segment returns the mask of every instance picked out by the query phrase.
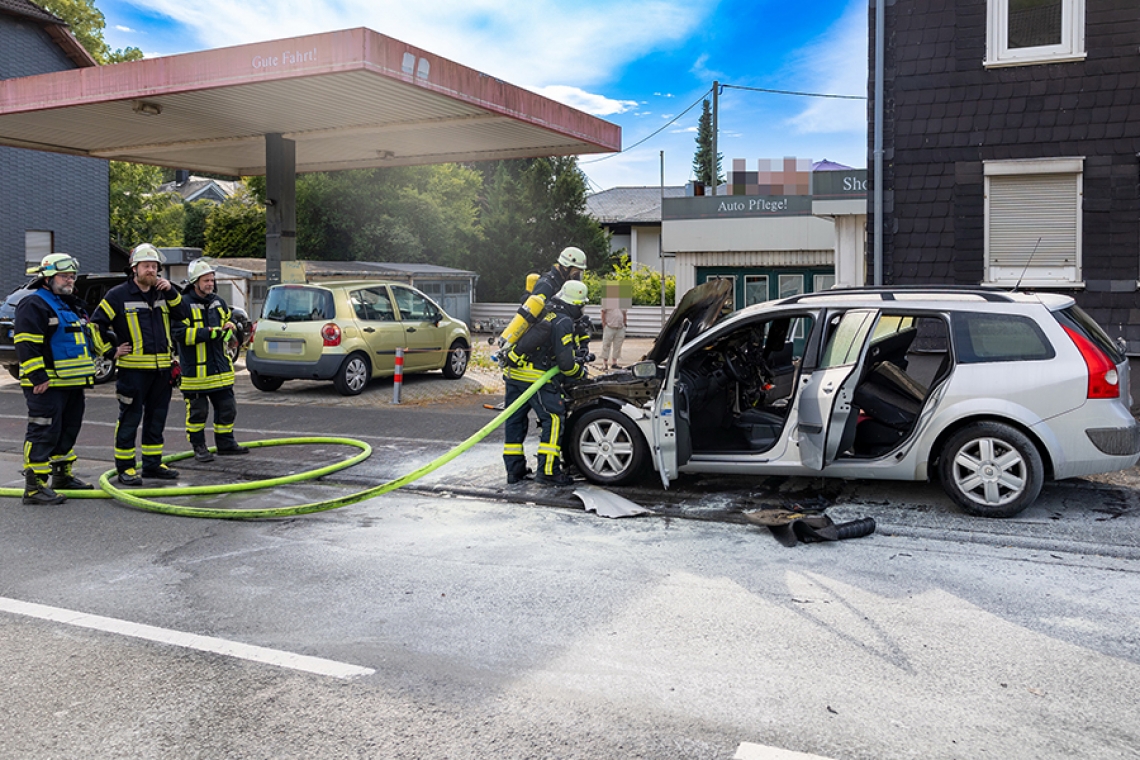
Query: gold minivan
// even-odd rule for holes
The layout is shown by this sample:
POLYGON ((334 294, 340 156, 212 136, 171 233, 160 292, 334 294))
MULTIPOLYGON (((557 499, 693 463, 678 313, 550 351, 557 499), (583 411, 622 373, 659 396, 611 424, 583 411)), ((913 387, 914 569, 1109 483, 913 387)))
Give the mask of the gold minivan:
POLYGON ((288 379, 331 380, 340 395, 358 395, 372 378, 393 376, 397 348, 403 348, 404 373, 442 370, 445 377, 456 379, 465 375, 470 356, 470 335, 467 325, 448 316, 442 308, 420 291, 404 283, 374 280, 325 282, 317 284, 280 284, 269 288, 261 317, 256 323, 246 361, 253 385, 264 392, 276 391, 288 379))

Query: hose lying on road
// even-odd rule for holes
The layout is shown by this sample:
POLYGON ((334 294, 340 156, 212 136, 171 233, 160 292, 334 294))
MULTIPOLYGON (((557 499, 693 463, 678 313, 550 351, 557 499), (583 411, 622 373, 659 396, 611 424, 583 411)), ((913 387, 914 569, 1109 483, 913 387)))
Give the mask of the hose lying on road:
MULTIPOLYGON (((362 450, 347 460, 309 471, 276 478, 232 484, 125 490, 117 487, 111 482, 117 471, 111 469, 100 476, 99 484, 102 490, 65 490, 59 492, 71 498, 112 498, 130 506, 149 511, 179 516, 236 519, 286 517, 331 510, 359 502, 398 489, 430 473, 464 453, 500 426, 559 371, 555 366, 537 380, 516 400, 473 435, 438 458, 395 480, 358 492, 321 501, 288 507, 235 509, 173 505, 146 498, 160 495, 165 497, 216 494, 258 490, 317 478, 348 467, 370 457, 372 449, 367 443, 347 438, 313 437, 274 439, 242 443, 250 448, 302 444, 330 444, 354 446, 362 450)), ((194 452, 182 452, 162 458, 165 464, 192 457, 194 452)), ((21 497, 24 491, 14 488, 0 488, 0 496, 21 497)))

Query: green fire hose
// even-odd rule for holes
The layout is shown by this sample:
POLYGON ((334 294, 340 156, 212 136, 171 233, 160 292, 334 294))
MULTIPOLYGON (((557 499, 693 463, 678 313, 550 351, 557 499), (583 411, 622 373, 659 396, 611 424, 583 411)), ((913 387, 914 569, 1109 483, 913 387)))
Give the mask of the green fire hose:
MULTIPOLYGON (((443 455, 400 478, 359 492, 312 503, 286 507, 234 509, 172 505, 147 498, 160 495, 165 497, 203 495, 259 490, 317 478, 344 469, 369 457, 373 449, 368 444, 354 439, 329 437, 301 437, 242 442, 251 448, 306 444, 327 444, 352 446, 361 449, 357 454, 343 461, 312 470, 281 477, 234 484, 123 490, 111 483, 116 471, 111 469, 100 476, 99 483, 101 490, 60 491, 70 498, 111 498, 133 507, 158 513, 190 517, 233 519, 288 517, 336 509, 387 493, 409 484, 443 466, 471 448, 501 425, 559 371, 556 367, 549 370, 529 387, 521 396, 473 435, 443 455)), ((192 457, 194 452, 182 452, 162 458, 165 464, 192 457)), ((24 491, 14 488, 0 488, 0 496, 21 497, 24 491)))

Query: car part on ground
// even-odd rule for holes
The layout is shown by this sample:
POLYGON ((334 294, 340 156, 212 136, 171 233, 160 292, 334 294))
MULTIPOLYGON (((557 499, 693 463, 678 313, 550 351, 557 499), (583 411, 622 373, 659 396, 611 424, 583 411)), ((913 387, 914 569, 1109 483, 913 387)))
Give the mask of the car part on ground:
POLYGON ((262 317, 253 327, 245 362, 257 389, 276 391, 286 379, 330 380, 338 393, 353 396, 362 393, 371 379, 395 375, 396 349, 403 349, 405 374, 438 370, 451 380, 464 376, 470 361, 471 336, 465 324, 448 316, 437 304, 420 291, 404 283, 372 280, 275 285, 268 291, 262 317))

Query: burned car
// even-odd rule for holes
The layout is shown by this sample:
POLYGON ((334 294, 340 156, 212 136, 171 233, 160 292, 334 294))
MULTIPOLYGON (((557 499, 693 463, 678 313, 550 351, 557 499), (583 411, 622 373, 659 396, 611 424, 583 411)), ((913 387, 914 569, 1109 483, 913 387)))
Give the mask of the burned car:
POLYGON ((825 476, 856 479, 939 480, 950 497, 968 514, 1012 517, 1035 501, 1044 481, 1115 471, 1133 466, 1140 457, 1140 429, 1130 413, 1127 357, 1102 329, 1066 295, 951 288, 894 288, 831 290, 755 305, 721 318, 731 284, 715 280, 687 293, 646 358, 623 371, 581 382, 568 388, 567 454, 589 481, 604 485, 626 484, 655 469, 665 487, 681 473, 825 476))

